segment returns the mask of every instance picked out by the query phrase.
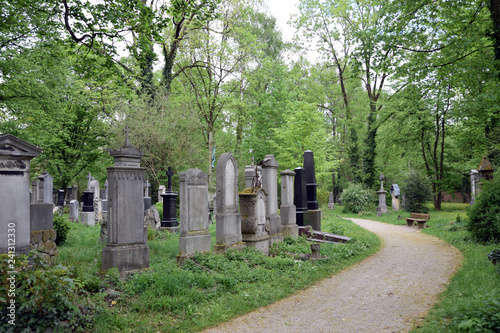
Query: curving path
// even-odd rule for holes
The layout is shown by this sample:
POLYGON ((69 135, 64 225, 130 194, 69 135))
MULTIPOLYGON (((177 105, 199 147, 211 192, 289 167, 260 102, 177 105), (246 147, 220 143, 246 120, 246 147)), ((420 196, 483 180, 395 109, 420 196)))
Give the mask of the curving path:
POLYGON ((462 263, 462 255, 457 249, 435 237, 421 233, 416 229, 405 226, 397 226, 378 222, 359 219, 350 219, 355 223, 375 233, 382 241, 381 251, 304 291, 208 330, 205 332, 399 332, 407 332, 418 323, 437 301, 437 297, 445 288, 462 263))

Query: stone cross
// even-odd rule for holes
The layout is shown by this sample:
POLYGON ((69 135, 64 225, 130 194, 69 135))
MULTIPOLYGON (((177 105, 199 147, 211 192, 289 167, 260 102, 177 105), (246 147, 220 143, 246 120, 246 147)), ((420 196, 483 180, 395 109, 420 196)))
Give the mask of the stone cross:
POLYGON ((381 172, 379 179, 381 183, 381 187, 380 190, 383 190, 383 182, 385 178, 383 174, 381 172))
POLYGON ((172 169, 171 167, 168 167, 168 172, 167 170, 166 174, 168 178, 167 191, 171 192, 172 190, 172 178, 173 174, 172 169))
POLYGON ((124 129, 125 137, 125 139, 123 147, 130 147, 131 145, 130 146, 129 134, 131 131, 129 127, 127 125, 124 129))

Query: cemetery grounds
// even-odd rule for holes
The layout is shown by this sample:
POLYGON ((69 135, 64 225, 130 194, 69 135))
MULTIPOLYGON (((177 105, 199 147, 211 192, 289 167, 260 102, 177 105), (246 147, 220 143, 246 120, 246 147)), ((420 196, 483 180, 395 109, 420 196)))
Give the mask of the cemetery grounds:
MULTIPOLYGON (((404 219, 409 213, 392 211, 379 217, 374 214, 343 214, 340 206, 333 211, 323 207, 322 230, 352 237, 353 241, 349 244, 322 244, 320 253, 329 259, 317 261, 306 260, 305 255, 310 253, 309 243, 300 237, 297 241, 287 240, 271 250, 273 256, 267 257, 250 249, 243 251, 232 251, 222 257, 211 253, 196 256, 180 268, 176 263, 176 257, 179 251, 178 235, 148 229, 148 245, 150 249, 150 269, 122 275, 114 268, 105 273, 99 270, 103 244, 98 242, 100 226, 88 227, 72 222, 68 240, 58 248, 57 264, 67 267, 68 277, 74 280, 78 292, 75 296, 83 311, 83 316, 71 327, 80 331, 103 332, 119 331, 126 332, 191 332, 211 327, 298 292, 330 276, 376 252, 380 245, 379 239, 366 230, 338 216, 375 220, 393 224, 406 224, 404 219)), ((445 203, 439 212, 431 208, 429 226, 424 232, 443 239, 460 250, 464 257, 463 265, 442 294, 438 303, 423 320, 414 328, 414 332, 436 332, 440 331, 461 332, 473 331, 498 314, 500 294, 500 277, 486 257, 499 244, 481 245, 473 242, 465 228, 466 204, 445 203)), ((215 224, 210 224, 213 245, 215 238, 215 224)))

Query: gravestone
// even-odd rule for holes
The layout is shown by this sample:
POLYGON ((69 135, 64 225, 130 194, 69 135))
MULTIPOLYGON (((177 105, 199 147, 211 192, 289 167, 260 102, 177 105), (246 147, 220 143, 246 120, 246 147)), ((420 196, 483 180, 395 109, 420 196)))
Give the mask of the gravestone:
POLYGON ((388 211, 386 203, 386 196, 387 190, 386 192, 383 188, 383 181, 385 178, 383 174, 381 172, 379 179, 381 183, 381 186, 379 191, 376 192, 379 194, 379 204, 377 207, 377 216, 381 216, 383 213, 387 213, 388 211))
POLYGON ((210 252, 211 237, 208 231, 208 175, 200 170, 196 168, 180 173, 180 188, 179 192, 180 208, 180 219, 179 254, 176 259, 181 264, 185 258, 198 252, 210 252))
MULTIPOLYGON (((91 177, 91 179, 88 184, 88 190, 94 193, 94 197, 93 195, 94 200, 99 199, 100 199, 100 183, 93 177, 91 177)), ((90 177, 90 172, 89 175, 90 177)))
POLYGON ((305 226, 310 225, 309 218, 309 214, 307 204, 306 180, 305 177, 305 169, 299 167, 294 170, 295 171, 294 188, 294 204, 296 208, 296 224, 299 226, 305 226))
POLYGON ((74 222, 78 222, 80 218, 80 211, 79 202, 76 200, 71 200, 69 206, 69 220, 74 222))
POLYGON ((45 171, 37 178, 39 179, 38 188, 39 202, 40 200, 43 202, 53 204, 53 177, 45 171))
POLYGON ((296 208, 293 203, 294 199, 294 195, 293 178, 296 173, 288 169, 281 173, 281 204, 280 208, 281 224, 282 232, 285 237, 298 238, 298 227, 296 223, 296 208))
POLYGON ((154 229, 159 230, 161 227, 161 222, 159 213, 156 206, 155 205, 151 205, 151 206, 145 213, 144 222, 145 228, 150 227, 154 229))
POLYGON ((329 197, 328 208, 332 210, 336 209, 335 208, 334 199, 333 193, 331 192, 329 192, 329 197))
POLYGON ((149 189, 151 185, 148 180, 147 178, 146 181, 144 185, 144 199, 143 197, 144 203, 144 215, 147 209, 148 210, 150 206, 151 208, 152 202, 152 200, 150 196, 149 195, 149 189))
POLYGON ((81 201, 82 200, 83 205, 82 210, 80 216, 80 220, 82 225, 87 225, 91 226, 95 225, 95 221, 94 198, 94 192, 87 190, 82 193, 81 201))
POLYGON ((216 195, 218 199, 216 202, 217 206, 216 225, 216 244, 214 248, 215 253, 223 254, 230 248, 243 248, 241 229, 241 216, 238 208, 238 168, 237 163, 232 153, 223 153, 218 160, 216 168, 216 195))
POLYGON ((160 185, 158 189, 158 202, 163 202, 163 199, 161 195, 165 193, 166 193, 166 187, 164 185, 160 185))
POLYGON ((71 187, 67 187, 66 191, 65 200, 65 204, 68 205, 69 205, 71 200, 72 200, 72 194, 73 188, 71 187))
POLYGON ((0 190, 0 253, 18 254, 27 253, 30 248, 30 181, 30 161, 41 153, 41 149, 31 144, 11 135, 2 135, 0 138, 0 190), (16 237, 8 236, 14 234, 16 237))
POLYGON ((161 227, 171 232, 177 232, 179 229, 179 223, 177 219, 177 206, 176 208, 178 194, 174 193, 172 190, 172 179, 173 173, 171 167, 168 167, 168 171, 166 173, 168 181, 166 191, 161 195, 163 204, 163 217, 161 221, 161 227))
POLYGON ((40 201, 30 205, 30 250, 35 250, 39 256, 45 257, 51 264, 55 263, 57 250, 57 247, 55 243, 56 237, 56 232, 53 226, 53 212, 54 204, 40 201))
POLYGON ((277 170, 279 166, 278 162, 276 160, 274 155, 270 154, 265 156, 262 162, 262 187, 266 192, 268 196, 267 199, 267 213, 269 217, 269 227, 270 245, 277 241, 282 241, 284 237, 281 228, 281 218, 278 212, 278 193, 277 170))
POLYGON ((104 189, 102 199, 102 212, 103 214, 107 214, 108 212, 108 181, 106 178, 104 185, 104 189))
POLYGON ((309 219, 309 223, 314 230, 321 231, 321 211, 319 208, 319 204, 317 200, 317 186, 315 175, 315 166, 313 152, 308 149, 304 154, 304 164, 306 184, 307 202, 308 211, 309 219))
POLYGON ((241 223, 242 239, 246 246, 254 247, 265 255, 269 255, 269 243, 270 239, 269 232, 269 217, 267 213, 267 195, 264 189, 260 188, 247 188, 239 194, 241 214, 241 223))
POLYGON ((63 189, 59 189, 58 191, 57 202, 57 206, 62 207, 64 206, 65 192, 63 189))
POLYGON ((257 180, 261 182, 262 178, 262 167, 259 165, 257 166, 252 163, 252 165, 247 165, 245 168, 245 187, 247 188, 251 188, 255 182, 256 181, 255 177, 259 178, 257 180))
POLYGON ((108 242, 102 253, 102 270, 106 272, 109 268, 117 267, 120 272, 149 267, 149 248, 147 244, 147 232, 144 226, 143 187, 146 169, 139 166, 143 154, 130 144, 129 137, 130 130, 126 126, 125 131, 125 140, 123 146, 109 153, 114 159, 114 167, 107 167, 107 177, 109 185, 108 210, 108 226, 107 230, 108 242))
POLYGON ((74 200, 78 200, 78 187, 77 185, 73 185, 72 195, 71 199, 74 200))
POLYGON ((400 189, 398 185, 399 184, 392 184, 390 191, 390 193, 392 197, 392 210, 395 211, 399 211, 400 205, 399 199, 400 195, 400 189))
POLYGON ((38 180, 36 179, 31 182, 30 204, 31 203, 35 203, 38 202, 38 180))

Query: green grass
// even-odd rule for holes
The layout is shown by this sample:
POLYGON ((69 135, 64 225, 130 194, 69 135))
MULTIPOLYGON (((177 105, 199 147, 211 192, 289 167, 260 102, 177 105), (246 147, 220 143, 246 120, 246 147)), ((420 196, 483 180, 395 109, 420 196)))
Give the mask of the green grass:
MULTIPOLYGON (((500 332, 500 276, 486 256, 495 248, 499 248, 500 244, 478 244, 471 239, 469 233, 466 229, 467 208, 469 204, 443 203, 441 211, 436 211, 431 204, 428 204, 431 218, 427 223, 428 227, 423 232, 437 237, 456 247, 462 252, 464 259, 462 267, 453 278, 446 291, 440 295, 439 302, 426 317, 423 323, 412 331, 420 332, 500 332)), ((342 214, 342 216, 375 220, 393 224, 406 225, 405 217, 409 217, 410 213, 389 211, 378 218, 375 213, 359 214, 342 214)))
MULTIPOLYGON (((336 217, 336 212, 323 210, 322 230, 338 233, 353 238, 349 244, 322 244, 320 254, 329 258, 318 261, 305 260, 300 254, 310 254, 310 243, 302 237, 296 240, 287 239, 271 249, 272 256, 265 256, 250 248, 240 251, 231 251, 222 256, 209 253, 194 256, 181 267, 176 264, 176 256, 179 250, 178 234, 171 234, 167 232, 149 232, 150 268, 118 280, 116 271, 112 270, 106 273, 100 271, 101 253, 103 246, 99 241, 99 226, 87 227, 72 223, 68 240, 58 248, 58 262, 68 267, 99 308, 95 316, 94 332, 191 332, 210 327, 274 302, 308 287, 320 280, 330 276, 376 252, 380 245, 379 239, 373 234, 346 220, 336 217), (110 297, 104 292, 108 287, 120 292, 119 297, 110 297)), ((213 244, 215 240, 215 225, 209 225, 213 244)))

